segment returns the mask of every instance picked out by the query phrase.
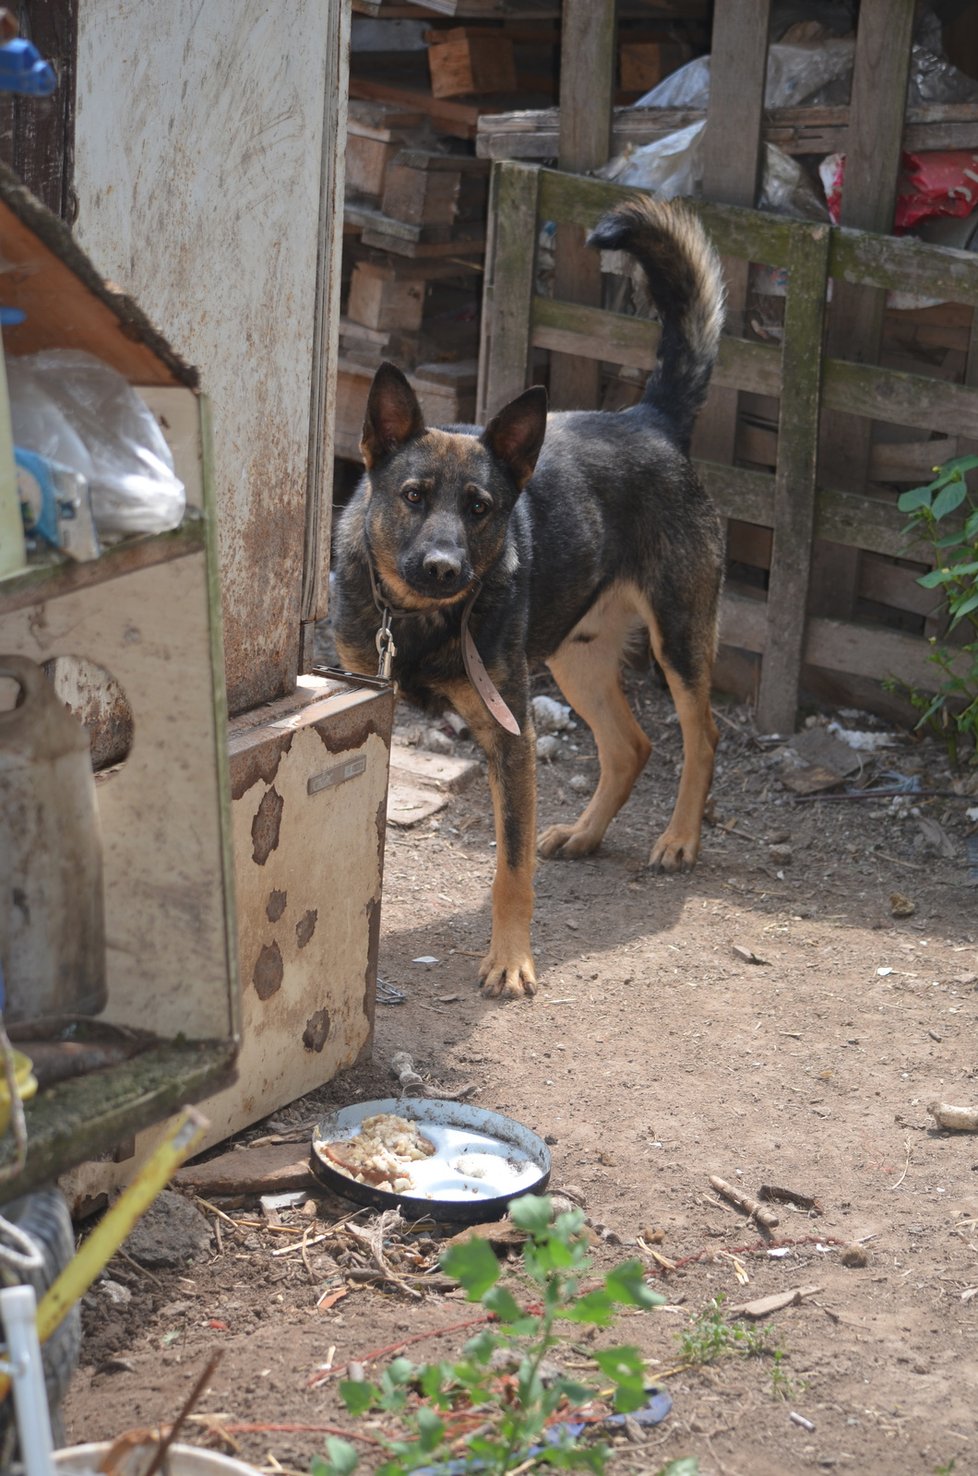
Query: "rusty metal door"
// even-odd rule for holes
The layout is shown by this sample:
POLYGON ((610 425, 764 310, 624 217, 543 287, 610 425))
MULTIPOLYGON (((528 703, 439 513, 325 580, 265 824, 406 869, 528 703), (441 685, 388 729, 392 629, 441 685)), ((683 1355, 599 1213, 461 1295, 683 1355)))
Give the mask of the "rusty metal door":
POLYGON ((302 625, 324 614, 332 475, 331 432, 335 377, 350 0, 206 0, 169 0, 79 0, 75 135, 76 234, 101 271, 137 300, 177 349, 198 368, 213 409, 213 470, 218 504, 229 708, 235 714, 292 692, 301 663, 302 625))

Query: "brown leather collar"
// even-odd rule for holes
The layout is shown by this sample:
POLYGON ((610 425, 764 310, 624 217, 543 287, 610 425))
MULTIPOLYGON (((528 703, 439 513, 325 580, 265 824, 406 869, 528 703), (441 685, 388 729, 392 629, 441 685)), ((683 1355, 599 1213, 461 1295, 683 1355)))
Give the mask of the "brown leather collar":
MULTIPOLYGON (((467 676, 492 717, 505 730, 516 736, 521 734, 520 725, 491 679, 479 653, 469 627, 469 616, 482 587, 481 582, 477 578, 462 610, 460 634, 462 657, 467 676)), ((391 620, 430 613, 423 610, 398 609, 384 598, 374 567, 372 557, 368 549, 367 565, 373 601, 383 620, 377 635, 379 659, 378 675, 390 680, 392 664, 396 651, 391 631, 391 620)))

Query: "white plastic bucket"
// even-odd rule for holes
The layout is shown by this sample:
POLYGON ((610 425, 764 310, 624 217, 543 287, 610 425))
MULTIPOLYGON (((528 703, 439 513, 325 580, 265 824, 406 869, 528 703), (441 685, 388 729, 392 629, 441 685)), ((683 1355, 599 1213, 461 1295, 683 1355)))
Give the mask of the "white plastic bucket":
MULTIPOLYGON (((168 1450, 166 1460, 162 1468, 163 1476, 257 1476, 257 1469, 226 1455, 182 1444, 176 1443, 168 1450)), ((60 1476, 90 1476, 98 1471, 111 1446, 109 1442, 89 1443, 62 1449, 54 1453, 55 1467, 60 1476)), ((145 1470, 148 1456, 155 1446, 156 1441, 149 1441, 130 1450, 113 1465, 119 1476, 128 1476, 128 1472, 145 1470)))

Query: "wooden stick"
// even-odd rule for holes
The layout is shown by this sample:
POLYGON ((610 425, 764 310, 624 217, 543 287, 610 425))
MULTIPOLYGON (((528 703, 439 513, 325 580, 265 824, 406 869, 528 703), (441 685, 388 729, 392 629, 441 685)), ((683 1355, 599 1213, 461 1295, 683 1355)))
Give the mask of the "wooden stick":
POLYGON ((759 1201, 753 1199, 717 1176, 711 1175, 708 1180, 718 1194, 753 1220, 765 1230, 772 1230, 778 1226, 779 1218, 759 1201))

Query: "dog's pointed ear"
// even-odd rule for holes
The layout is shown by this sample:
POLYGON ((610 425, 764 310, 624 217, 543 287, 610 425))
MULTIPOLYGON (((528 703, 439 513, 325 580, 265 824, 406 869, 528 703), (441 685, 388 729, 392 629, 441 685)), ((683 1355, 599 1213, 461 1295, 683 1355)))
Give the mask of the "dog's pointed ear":
POLYGON ((509 467, 519 488, 523 487, 532 475, 545 436, 547 416, 547 392, 541 385, 529 389, 507 405, 489 422, 482 436, 483 442, 493 455, 509 467))
POLYGON ((360 446, 364 461, 368 470, 389 453, 424 431, 425 425, 418 401, 406 378, 398 368, 389 362, 383 362, 377 371, 369 393, 360 446))

